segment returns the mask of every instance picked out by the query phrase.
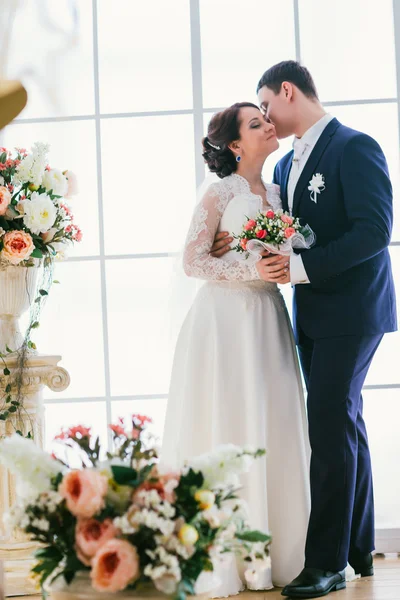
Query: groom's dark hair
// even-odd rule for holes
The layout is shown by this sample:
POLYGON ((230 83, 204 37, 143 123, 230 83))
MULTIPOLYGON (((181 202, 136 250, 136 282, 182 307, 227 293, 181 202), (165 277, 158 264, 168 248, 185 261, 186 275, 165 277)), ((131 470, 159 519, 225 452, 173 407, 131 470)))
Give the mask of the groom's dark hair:
POLYGON ((276 95, 280 92, 282 84, 285 81, 289 82, 294 85, 307 97, 311 99, 318 99, 317 90, 311 75, 307 68, 302 66, 298 62, 291 60, 281 62, 269 68, 262 76, 257 85, 257 93, 261 88, 265 86, 272 90, 276 95))

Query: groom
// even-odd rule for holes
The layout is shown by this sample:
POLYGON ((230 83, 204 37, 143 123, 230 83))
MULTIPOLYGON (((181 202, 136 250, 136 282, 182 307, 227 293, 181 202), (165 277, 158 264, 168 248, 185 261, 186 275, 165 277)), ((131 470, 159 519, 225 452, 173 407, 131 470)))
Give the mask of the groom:
MULTIPOLYGON (((344 126, 322 108, 310 73, 296 61, 286 61, 269 68, 260 79, 257 90, 262 113, 275 125, 278 138, 294 135, 293 150, 281 159, 275 167, 274 182, 280 185, 283 208, 308 223, 316 234, 317 242, 313 248, 291 257, 289 271, 285 272, 287 257, 264 257, 257 265, 262 278, 274 281, 285 275, 294 287, 294 329, 308 394, 307 402, 311 450, 311 512, 307 536, 305 568, 294 581, 285 587, 282 594, 294 598, 316 598, 346 586, 344 570, 348 561, 361 576, 373 575, 372 551, 374 547, 374 512, 370 456, 363 412, 362 388, 371 362, 384 333, 397 330, 395 296, 388 246, 392 228, 392 191, 386 160, 378 143, 368 136, 344 126)), ((214 257, 226 253, 226 233, 217 235, 212 251, 214 257)))

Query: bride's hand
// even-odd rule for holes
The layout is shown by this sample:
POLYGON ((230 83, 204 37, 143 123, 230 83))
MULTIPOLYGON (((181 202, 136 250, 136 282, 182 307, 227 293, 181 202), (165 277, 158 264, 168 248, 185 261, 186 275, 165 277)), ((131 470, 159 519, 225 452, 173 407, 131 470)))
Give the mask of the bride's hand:
POLYGON ((222 257, 225 254, 230 251, 230 243, 234 240, 230 236, 229 232, 220 232, 216 234, 213 245, 210 252, 211 256, 218 258, 222 257))
POLYGON ((270 255, 259 260, 256 264, 257 270, 261 279, 267 282, 279 283, 282 284, 290 282, 289 257, 278 255, 270 255))

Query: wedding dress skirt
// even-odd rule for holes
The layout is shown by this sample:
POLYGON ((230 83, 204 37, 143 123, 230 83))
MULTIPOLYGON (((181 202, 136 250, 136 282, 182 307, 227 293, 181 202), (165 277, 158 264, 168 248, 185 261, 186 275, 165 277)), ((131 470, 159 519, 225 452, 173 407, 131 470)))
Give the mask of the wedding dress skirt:
MULTIPOLYGON (((286 585, 303 569, 304 549, 310 506, 308 476, 309 454, 305 407, 299 368, 290 322, 282 295, 275 284, 255 281, 207 281, 200 289, 180 332, 175 352, 161 456, 162 462, 172 467, 180 465, 188 458, 211 450, 221 444, 250 445, 267 450, 267 456, 256 460, 250 472, 243 477, 241 495, 248 502, 251 526, 272 534, 271 554, 273 583, 278 586, 286 585)), ((227 577, 217 595, 227 595, 241 591, 243 578, 230 565, 226 572, 227 577)), ((259 587, 269 587, 267 582, 259 587)))

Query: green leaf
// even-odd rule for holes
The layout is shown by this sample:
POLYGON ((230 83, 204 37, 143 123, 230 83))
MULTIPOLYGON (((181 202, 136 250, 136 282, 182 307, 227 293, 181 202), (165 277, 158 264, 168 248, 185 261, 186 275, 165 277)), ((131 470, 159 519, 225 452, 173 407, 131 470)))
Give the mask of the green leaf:
POLYGON ((43 253, 40 249, 36 248, 32 251, 32 252, 30 256, 34 258, 41 258, 43 257, 43 253))
POLYGON ((62 555, 58 548, 57 548, 53 546, 47 546, 49 547, 41 548, 35 551, 34 556, 35 558, 40 559, 51 559, 58 562, 62 559, 62 555))
POLYGON ((36 321, 31 325, 31 329, 37 329, 40 325, 41 324, 37 321, 36 321))
POLYGON ((5 391, 8 395, 9 392, 11 392, 11 386, 12 388, 11 384, 8 384, 5 389, 5 391))
POLYGON ((48 292, 46 290, 42 289, 40 289, 39 292, 41 296, 47 296, 48 294, 48 292))
POLYGON ((53 283, 56 284, 60 284, 60 281, 58 280, 53 280, 53 283))
POLYGON ((137 471, 129 467, 122 466, 118 466, 114 465, 111 468, 115 482, 121 485, 135 485, 137 477, 137 471))
POLYGON ((10 375, 10 370, 6 367, 5 369, 4 367, 3 374, 6 376, 10 375))
POLYGON ((4 411, 6 412, 0 414, 0 419, 1 421, 5 421, 7 418, 9 414, 8 411, 4 411))
POLYGON ((6 350, 8 353, 12 353, 14 351, 12 350, 8 347, 8 346, 7 344, 6 349, 6 350))
POLYGON ((247 541, 252 543, 261 542, 270 542, 272 539, 272 537, 259 531, 255 530, 251 530, 249 531, 245 531, 240 533, 236 533, 236 538, 243 541, 247 541))
POLYGON ((11 401, 11 395, 8 395, 6 398, 6 403, 10 403, 11 401))
POLYGON ((11 405, 8 410, 9 410, 9 413, 15 413, 17 411, 17 407, 13 405, 11 405))

